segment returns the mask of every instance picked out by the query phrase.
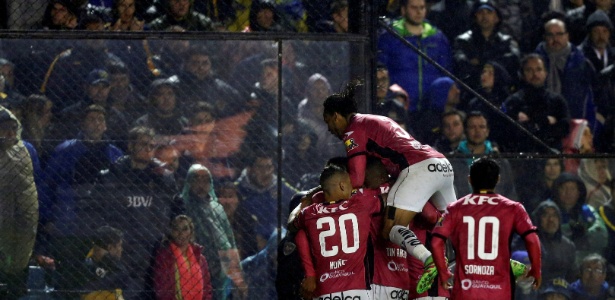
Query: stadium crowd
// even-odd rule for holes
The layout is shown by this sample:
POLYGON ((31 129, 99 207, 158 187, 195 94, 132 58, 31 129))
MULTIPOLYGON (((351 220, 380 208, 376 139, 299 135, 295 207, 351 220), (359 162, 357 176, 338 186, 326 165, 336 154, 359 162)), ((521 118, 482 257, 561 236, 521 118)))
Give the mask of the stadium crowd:
MULTIPOLYGON (((342 42, 284 41, 282 56, 277 58, 278 44, 270 41, 132 40, 4 40, 0 41, 0 111, 2 218, 0 225, 0 279, 6 299, 18 299, 25 294, 29 266, 43 269, 54 299, 115 299, 120 296, 126 299, 276 299, 287 288, 295 292, 279 299, 299 299, 299 282, 294 279, 298 258, 286 227, 294 193, 318 187, 322 169, 331 157, 345 156, 348 147, 331 134, 323 118, 323 101, 349 81, 351 44, 342 42)), ((502 153, 615 153, 615 95, 614 0, 505 1, 501 0, 400 0, 375 3, 392 30, 379 29, 376 75, 376 99, 369 100, 371 113, 391 118, 418 140, 451 158, 457 198, 473 193, 467 179, 473 158, 502 153), (398 37, 417 46, 483 97, 467 91, 405 45, 398 37), (547 148, 522 134, 515 125, 523 127, 543 141, 547 148)), ((537 299, 556 292, 570 299, 615 299, 615 207, 612 200, 614 162, 606 158, 497 159, 501 178, 495 192, 522 204, 537 228, 542 250, 543 289, 535 291, 519 281, 515 299, 537 299)), ((50 0, 28 6, 22 1, 7 1, 6 29, 109 31, 164 31, 309 32, 348 33, 348 1, 312 1, 94 0, 90 1, 50 0)), ((513 259, 530 264, 522 237, 512 239, 513 259)))

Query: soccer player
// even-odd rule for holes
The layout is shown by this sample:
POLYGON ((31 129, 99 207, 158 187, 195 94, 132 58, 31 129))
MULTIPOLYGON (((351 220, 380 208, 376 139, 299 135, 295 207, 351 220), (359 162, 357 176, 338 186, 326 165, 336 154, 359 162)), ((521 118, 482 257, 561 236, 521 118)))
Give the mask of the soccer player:
POLYGON ((303 209, 295 220, 295 224, 299 231, 296 238, 296 242, 306 275, 301 287, 303 298, 317 298, 345 299, 349 297, 353 299, 370 299, 371 293, 368 289, 366 281, 366 270, 364 262, 367 251, 372 216, 379 213, 382 208, 376 192, 367 190, 359 190, 352 196, 352 187, 349 175, 344 169, 334 166, 327 166, 320 175, 320 182, 325 198, 325 203, 315 203, 303 209))
POLYGON ((448 206, 447 211, 434 230, 432 244, 434 259, 442 285, 447 288, 451 288, 450 278, 452 274, 448 271, 443 253, 446 239, 450 239, 456 251, 456 266, 451 299, 512 299, 515 284, 510 261, 510 243, 513 233, 517 233, 524 239, 532 267, 527 275, 534 278, 533 287, 537 290, 541 283, 541 248, 536 229, 521 203, 510 200, 493 192, 499 178, 499 166, 493 159, 483 158, 476 159, 471 166, 469 180, 474 192, 448 206))
MULTIPOLYGON (((430 251, 419 241, 414 233, 407 227, 417 214, 421 212, 428 199, 441 211, 445 211, 447 205, 456 200, 453 184, 453 170, 451 164, 444 156, 427 145, 422 144, 411 136, 395 122, 387 117, 357 113, 357 106, 354 95, 358 82, 350 82, 342 93, 330 95, 323 104, 324 108, 323 117, 330 132, 342 140, 346 147, 349 172, 353 188, 362 187, 364 180, 367 155, 378 157, 386 167, 389 174, 396 179, 389 192, 382 235, 405 250, 411 255, 424 263, 426 276, 422 276, 424 283, 418 287, 429 287, 436 276, 436 269, 433 265, 430 251)), ((418 293, 426 291, 421 288, 418 293)))

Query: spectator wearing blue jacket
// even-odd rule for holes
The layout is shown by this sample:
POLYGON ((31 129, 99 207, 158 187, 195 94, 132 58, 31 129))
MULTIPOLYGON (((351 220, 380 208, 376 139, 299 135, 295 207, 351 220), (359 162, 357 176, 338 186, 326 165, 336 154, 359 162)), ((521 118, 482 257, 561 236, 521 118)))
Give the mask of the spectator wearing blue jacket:
MULTIPOLYGON (((80 132, 76 138, 65 141, 57 146, 50 159, 44 174, 44 179, 49 190, 44 207, 50 208, 52 218, 48 220, 51 224, 46 225, 51 235, 65 236, 88 234, 85 232, 78 232, 84 229, 82 222, 89 222, 89 212, 97 214, 89 205, 84 202, 93 184, 97 181, 100 171, 107 169, 119 158, 123 155, 122 151, 112 144, 102 139, 106 130, 105 109, 98 105, 90 105, 82 113, 80 128, 80 132)), ((101 223, 90 222, 99 227, 101 223)))
MULTIPOLYGON (((431 83, 443 74, 433 65, 428 62, 391 33, 385 32, 380 36, 378 41, 379 61, 385 64, 390 74, 391 84, 398 84, 408 93, 410 100, 409 113, 413 113, 422 110, 419 104, 431 83)), ((437 28, 425 20, 426 12, 425 0, 400 0, 401 18, 391 24, 394 30, 402 36, 408 42, 413 44, 446 69, 451 70, 452 64, 452 55, 449 42, 445 35, 437 28)))
POLYGON ((275 159, 276 155, 275 151, 264 149, 263 146, 255 145, 252 147, 259 150, 254 151, 248 155, 248 164, 237 180, 238 191, 243 199, 236 210, 244 215, 239 216, 240 222, 247 222, 241 227, 256 231, 252 234, 242 234, 242 238, 238 240, 241 257, 247 257, 255 254, 264 248, 268 236, 262 238, 256 233, 261 232, 272 232, 274 228, 278 227, 279 221, 283 226, 287 223, 289 208, 289 200, 297 191, 283 180, 281 190, 281 195, 278 195, 278 182, 276 171, 275 159), (281 212, 278 208, 278 201, 281 201, 281 212))

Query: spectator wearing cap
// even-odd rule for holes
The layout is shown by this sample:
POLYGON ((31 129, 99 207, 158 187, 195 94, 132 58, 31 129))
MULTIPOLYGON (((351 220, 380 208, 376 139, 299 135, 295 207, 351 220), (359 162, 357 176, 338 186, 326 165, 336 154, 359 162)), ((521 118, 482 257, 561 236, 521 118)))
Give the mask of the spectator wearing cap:
POLYGON ((158 135, 173 135, 180 134, 189 121, 182 115, 178 106, 177 91, 177 85, 178 81, 176 76, 168 78, 155 79, 150 86, 148 97, 151 107, 151 111, 136 120, 135 124, 139 126, 143 126, 151 128, 155 130, 158 135))
POLYGON ((531 214, 533 224, 537 224, 539 238, 541 243, 542 255, 543 259, 542 266, 542 275, 545 282, 557 278, 564 278, 568 280, 574 280, 577 268, 576 269, 575 258, 576 246, 570 239, 562 234, 561 223, 562 225, 562 215, 560 209, 557 204, 550 200, 541 202, 531 214))
POLYGON ((572 298, 571 294, 569 289, 570 287, 568 283, 565 279, 557 278, 549 282, 548 281, 546 285, 540 292, 540 300, 570 300, 574 299, 577 300, 577 298, 572 298))
POLYGON ((592 65, 595 72, 595 79, 592 86, 597 113, 596 114, 597 124, 595 130, 591 130, 595 133, 595 144, 597 152, 609 152, 612 148, 611 142, 612 140, 613 124, 615 104, 613 100, 615 97, 615 51, 610 42, 613 29, 613 25, 607 14, 601 10, 597 10, 588 17, 585 28, 587 33, 586 39, 578 46, 592 65))
POLYGON ((179 26, 188 31, 214 31, 214 24, 210 18, 200 13, 193 10, 194 0, 162 0, 164 8, 161 16, 155 19, 148 25, 151 30, 160 30, 158 31, 166 30, 170 27, 175 26, 179 26))
POLYGON ((543 42, 538 45, 535 51, 543 58, 545 68, 547 72, 546 85, 547 90, 555 94, 560 95, 566 100, 571 118, 576 119, 587 119, 591 129, 595 128, 596 116, 593 93, 591 87, 593 76, 593 69, 590 63, 586 59, 582 51, 578 49, 569 41, 569 34, 566 26, 564 22, 558 19, 551 19, 544 24, 545 33, 543 42))
POLYGON ((520 54, 517 42, 509 35, 505 34, 500 30, 500 26, 502 17, 500 12, 494 3, 490 0, 481 0, 474 3, 471 16, 475 19, 470 30, 456 37, 453 49, 454 54, 455 72, 458 77, 470 82, 473 86, 478 87, 479 81, 484 64, 490 61, 495 61, 501 65, 511 74, 516 73, 519 67, 519 62, 520 54))
POLYGON ((586 256, 582 259, 580 271, 580 278, 571 284, 569 288, 572 294, 574 300, 602 300, 613 299, 615 296, 610 293, 609 289, 609 285, 606 280, 607 274, 607 261, 601 254, 593 253, 586 256))
POLYGON ((83 85, 81 99, 75 103, 63 109, 58 115, 59 122, 56 122, 52 131, 53 138, 60 139, 72 138, 78 133, 79 129, 80 118, 84 109, 93 104, 98 105, 106 109, 108 106, 108 99, 110 87, 109 74, 104 69, 93 69, 87 76, 86 81, 83 85))
MULTIPOLYGON (((106 64, 122 62, 122 60, 110 50, 106 40, 100 39, 90 39, 77 42, 69 46, 62 44, 63 50, 60 50, 50 62, 39 90, 54 102, 54 112, 58 112, 71 105, 83 98, 83 86, 90 84, 91 74, 92 70, 106 70, 106 64)), ((102 23, 90 23, 96 25, 93 27, 82 27, 88 30, 101 30, 102 23)))

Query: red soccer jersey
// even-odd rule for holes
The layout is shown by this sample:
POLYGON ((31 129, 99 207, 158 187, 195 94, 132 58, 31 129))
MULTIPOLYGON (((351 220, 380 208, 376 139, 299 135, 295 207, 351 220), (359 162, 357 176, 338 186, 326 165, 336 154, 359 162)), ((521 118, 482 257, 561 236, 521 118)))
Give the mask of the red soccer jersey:
POLYGON ((353 186, 359 186, 363 184, 364 172, 364 161, 362 162, 363 166, 359 166, 359 161, 351 158, 361 154, 368 154, 380 158, 390 175, 397 177, 400 171, 414 164, 429 158, 441 158, 445 156, 433 149, 428 145, 424 145, 417 141, 395 122, 389 118, 381 116, 366 114, 356 114, 350 121, 345 133, 343 140, 347 151, 347 155, 350 159, 348 163, 349 172, 353 181, 353 186))
POLYGON ((434 230, 434 237, 449 238, 456 250, 456 267, 452 295, 452 299, 508 299, 512 297, 510 270, 510 243, 513 232, 522 236, 536 230, 522 204, 508 199, 498 194, 470 194, 449 205, 443 219, 434 230))
MULTIPOLYGON (((410 279, 408 275, 407 256, 407 252, 397 245, 383 238, 381 233, 383 225, 383 212, 372 218, 371 229, 371 236, 374 246, 374 267, 373 265, 374 273, 372 283, 383 286, 393 287, 401 289, 409 289, 410 279)), ((388 184, 380 187, 381 194, 386 194, 389 190, 388 184)))
POLYGON ((380 212, 381 206, 376 193, 360 190, 351 199, 332 203, 315 203, 303 209, 296 220, 297 228, 304 230, 308 238, 317 276, 317 287, 314 295, 320 295, 356 289, 367 289, 364 259, 365 259, 370 231, 371 217, 380 212))

